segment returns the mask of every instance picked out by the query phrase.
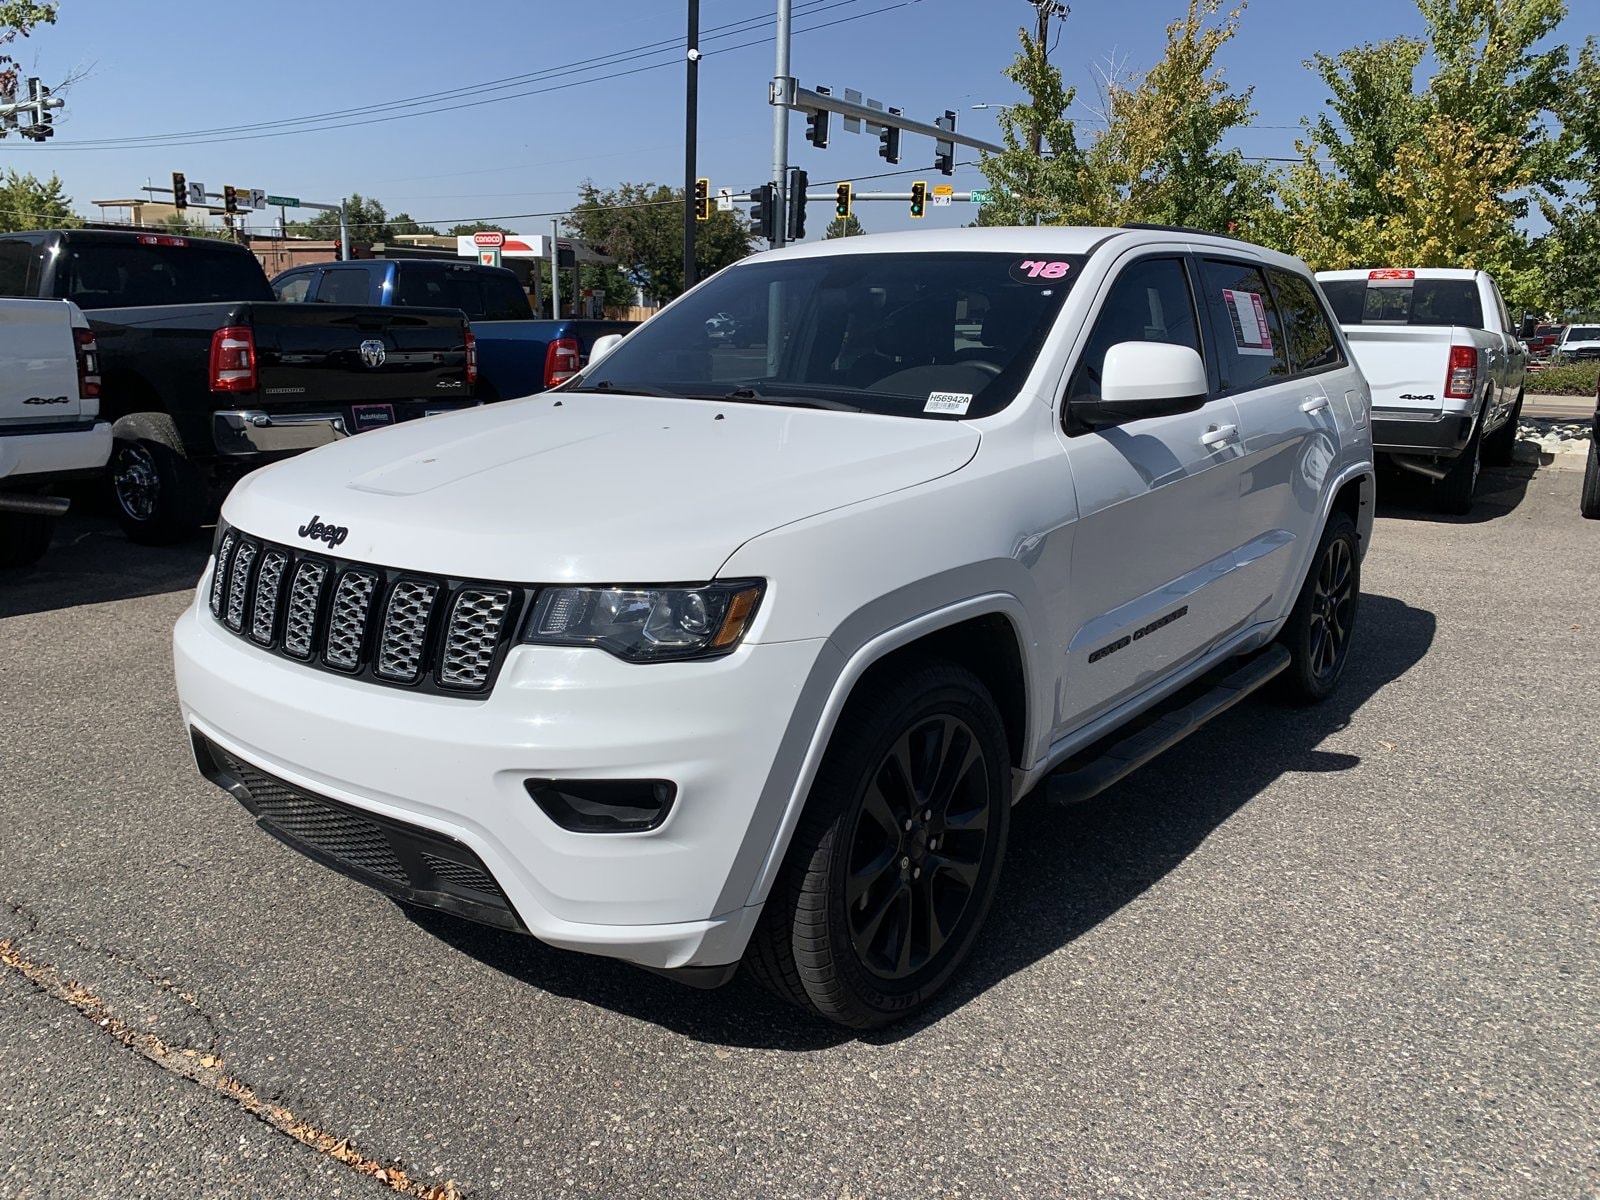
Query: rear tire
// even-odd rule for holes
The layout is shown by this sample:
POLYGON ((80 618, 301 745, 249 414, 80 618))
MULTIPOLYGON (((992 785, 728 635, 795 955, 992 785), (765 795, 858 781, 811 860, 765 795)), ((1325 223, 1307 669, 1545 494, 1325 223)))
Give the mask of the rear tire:
POLYGON ((0 568, 17 568, 31 565, 44 555, 50 544, 57 518, 37 514, 0 512, 0 568))
POLYGON ((1511 465, 1523 408, 1524 396, 1520 393, 1504 425, 1483 441, 1483 464, 1493 467, 1506 467, 1511 465))
POLYGON ((1588 451, 1585 472, 1580 495, 1580 512, 1583 517, 1590 519, 1600 519, 1600 446, 1592 439, 1588 451))
POLYGON ((1451 466, 1446 476, 1435 484, 1434 496, 1438 507, 1443 512, 1455 515, 1467 515, 1473 507, 1481 470, 1483 443, 1481 421, 1474 429, 1465 448, 1451 466))
POLYGON ((1289 620, 1279 639, 1291 654, 1291 664, 1280 677, 1284 693, 1291 701, 1306 704, 1320 703, 1335 692, 1345 668, 1360 600, 1360 546, 1355 524, 1348 514, 1339 510, 1331 515, 1289 620))
POLYGON ((180 435, 170 417, 161 413, 132 414, 118 421, 109 471, 114 510, 127 537, 135 543, 154 545, 170 544, 192 537, 209 512, 206 489, 197 470, 185 455, 180 435))
POLYGON ((841 1025, 859 1029, 877 1028, 914 1013, 945 986, 967 956, 992 902, 1003 859, 1011 806, 1009 757, 1005 733, 991 696, 976 675, 952 664, 936 661, 858 691, 837 726, 745 960, 752 976, 783 998, 841 1025))

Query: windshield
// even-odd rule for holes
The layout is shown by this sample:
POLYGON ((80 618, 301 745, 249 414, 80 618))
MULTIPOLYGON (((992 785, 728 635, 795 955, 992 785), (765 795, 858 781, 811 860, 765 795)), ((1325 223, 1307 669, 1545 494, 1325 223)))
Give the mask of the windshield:
POLYGON ((66 296, 84 310, 229 301, 273 301, 274 295, 256 258, 243 248, 212 247, 179 239, 167 239, 170 244, 151 245, 132 242, 69 242, 66 249, 66 296))
POLYGON ((1085 260, 1080 255, 1031 258, 1020 255, 933 252, 839 255, 763 261, 727 268, 687 298, 638 328, 576 384, 576 390, 633 390, 653 394, 854 409, 878 414, 951 419, 992 415, 1016 396, 1085 260))
POLYGON ((1569 328, 1565 336, 1566 341, 1585 341, 1600 340, 1600 326, 1574 326, 1569 328))
POLYGON ((1372 282, 1357 280, 1322 280, 1321 285, 1341 325, 1383 324, 1422 326, 1456 326, 1484 329, 1483 313, 1476 282, 1470 279, 1416 280, 1372 282))

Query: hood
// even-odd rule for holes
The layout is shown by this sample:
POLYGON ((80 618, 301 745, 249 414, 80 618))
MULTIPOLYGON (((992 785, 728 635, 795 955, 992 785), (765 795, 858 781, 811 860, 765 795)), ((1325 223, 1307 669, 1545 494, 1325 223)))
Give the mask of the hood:
POLYGON ((255 472, 232 490, 223 517, 245 532, 298 547, 327 549, 297 533, 314 519, 350 531, 335 553, 342 558, 457 577, 524 582, 662 583, 708 581, 740 544, 773 528, 934 479, 959 469, 975 455, 980 435, 967 424, 756 404, 564 393, 545 394, 367 432, 255 472))

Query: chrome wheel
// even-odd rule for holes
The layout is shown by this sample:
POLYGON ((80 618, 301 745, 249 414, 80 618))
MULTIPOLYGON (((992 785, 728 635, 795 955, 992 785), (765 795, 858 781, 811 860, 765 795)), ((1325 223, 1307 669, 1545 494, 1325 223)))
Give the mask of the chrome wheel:
POLYGON ((950 943, 977 897, 993 807, 989 767, 980 741, 964 720, 943 714, 917 724, 898 739, 869 778, 851 833, 845 880, 845 902, 850 939, 858 961, 871 974, 883 980, 903 980, 924 970, 950 943))
POLYGON ((121 509, 132 520, 142 522, 151 520, 156 512, 160 483, 157 467, 153 457, 146 447, 136 442, 119 442, 113 457, 111 477, 114 494, 121 509))
POLYGON ((1309 628, 1309 666, 1314 677, 1325 678, 1337 672, 1348 647, 1354 598, 1354 562, 1348 540, 1336 537, 1328 545, 1319 566, 1311 600, 1309 628))

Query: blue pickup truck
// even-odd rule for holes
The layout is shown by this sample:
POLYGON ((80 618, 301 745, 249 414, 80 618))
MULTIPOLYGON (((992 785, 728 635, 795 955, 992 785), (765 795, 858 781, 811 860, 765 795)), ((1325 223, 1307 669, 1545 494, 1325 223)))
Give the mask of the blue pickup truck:
POLYGON ((576 319, 536 319, 516 275, 508 269, 453 259, 374 259, 306 265, 283 271, 270 282, 278 301, 458 309, 466 314, 476 341, 479 400, 491 401, 536 393, 566 380, 586 365, 593 344, 601 335, 629 332, 636 322, 576 319))

